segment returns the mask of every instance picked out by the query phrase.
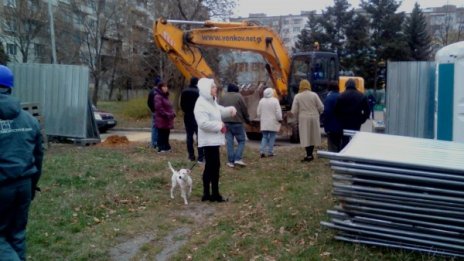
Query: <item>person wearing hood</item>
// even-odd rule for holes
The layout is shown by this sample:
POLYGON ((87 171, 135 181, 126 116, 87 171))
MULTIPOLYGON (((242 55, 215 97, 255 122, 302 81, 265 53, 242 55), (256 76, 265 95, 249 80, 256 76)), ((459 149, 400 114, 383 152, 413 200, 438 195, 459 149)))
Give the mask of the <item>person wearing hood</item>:
POLYGON ((156 90, 155 101, 155 111, 156 109, 155 118, 155 124, 158 130, 158 152, 162 153, 171 151, 171 147, 169 143, 170 130, 174 128, 174 119, 176 116, 171 103, 169 100, 169 90, 167 84, 164 82, 160 82, 156 90))
MULTIPOLYGON (((345 85, 345 91, 342 93, 340 95, 335 106, 335 115, 339 120, 341 124, 342 129, 358 131, 360 130, 362 124, 369 118, 369 114, 370 110, 368 100, 366 96, 362 93, 356 89, 356 85, 354 79, 349 79, 345 85)), ((342 149, 348 144, 350 137, 344 136, 343 135, 341 149, 342 149)))
POLYGON ((11 96, 12 89, 14 85, 14 78, 12 72, 8 67, 0 65, 0 186, 0 260, 26 260, 26 227, 28 219, 28 213, 31 202, 35 195, 35 191, 38 190, 37 185, 41 175, 43 155, 42 137, 38 121, 29 113, 21 109, 19 100, 11 96))
MULTIPOLYGON (((190 81, 190 85, 182 91, 180 100, 180 104, 181 108, 184 113, 184 124, 186 132, 186 143, 187 147, 188 157, 190 161, 195 161, 194 142, 194 134, 196 135, 198 141, 198 126, 194 114, 194 107, 197 100, 199 96, 199 91, 197 86, 198 82, 198 78, 192 77, 190 81)), ((204 160, 203 148, 198 148, 198 162, 202 164, 204 160)))
POLYGON ((244 125, 244 123, 250 123, 249 117, 248 110, 245 102, 242 96, 239 92, 239 87, 234 84, 229 84, 227 91, 221 98, 219 102, 222 106, 233 106, 237 109, 237 114, 232 117, 227 117, 223 118, 224 123, 225 122, 227 130, 225 136, 226 140, 226 144, 228 159, 227 166, 232 168, 236 166, 234 165, 246 166, 242 159, 245 146, 246 136, 244 125), (238 144, 235 150, 234 148, 234 139, 236 139, 238 144))
POLYGON ((205 166, 203 174, 203 192, 202 201, 222 202, 226 201, 219 192, 220 152, 220 146, 225 144, 225 140, 224 135, 226 131, 226 126, 220 117, 226 117, 235 116, 236 110, 234 106, 224 107, 217 103, 217 87, 213 79, 205 78, 201 78, 198 83, 199 91, 199 97, 196 102, 194 110, 195 119, 198 125, 198 146, 204 149, 205 161, 205 166))
POLYGON ((260 129, 262 134, 262 138, 260 146, 260 154, 261 158, 268 156, 270 157, 275 156, 273 150, 275 142, 276 136, 281 127, 282 118, 282 114, 281 107, 277 98, 274 97, 274 90, 271 88, 266 88, 263 92, 263 98, 259 101, 257 109, 257 116, 260 120, 260 129))
POLYGON ((291 114, 294 116, 298 123, 298 128, 300 141, 300 145, 306 149, 306 155, 301 162, 309 162, 314 159, 313 155, 314 147, 321 144, 320 117, 324 109, 322 102, 317 94, 311 91, 311 83, 307 80, 301 80, 299 86, 299 92, 294 97, 291 109, 291 114))

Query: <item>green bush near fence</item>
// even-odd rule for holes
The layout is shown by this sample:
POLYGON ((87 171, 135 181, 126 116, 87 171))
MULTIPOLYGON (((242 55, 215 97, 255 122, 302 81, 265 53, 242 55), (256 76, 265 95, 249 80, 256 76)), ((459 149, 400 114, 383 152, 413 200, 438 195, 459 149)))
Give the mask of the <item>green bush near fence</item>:
POLYGON ((127 101, 116 101, 118 102, 110 101, 102 101, 98 103, 98 108, 104 111, 109 112, 115 114, 116 118, 119 119, 122 117, 134 120, 149 119, 151 118, 151 113, 148 108, 146 98, 137 98, 127 101))
POLYGON ((136 98, 138 99, 133 99, 126 102, 125 106, 122 107, 122 114, 127 117, 134 119, 142 119, 149 118, 151 117, 151 113, 148 108, 146 102, 146 98, 136 98))

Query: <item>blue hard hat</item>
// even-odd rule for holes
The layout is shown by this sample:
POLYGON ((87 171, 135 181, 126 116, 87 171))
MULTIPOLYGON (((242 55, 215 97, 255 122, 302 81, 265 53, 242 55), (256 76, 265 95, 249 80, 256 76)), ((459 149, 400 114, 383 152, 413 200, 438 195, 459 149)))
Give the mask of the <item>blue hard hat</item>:
POLYGON ((14 79, 12 71, 7 67, 3 65, 0 65, 0 86, 3 87, 9 88, 13 88, 14 84, 14 79))

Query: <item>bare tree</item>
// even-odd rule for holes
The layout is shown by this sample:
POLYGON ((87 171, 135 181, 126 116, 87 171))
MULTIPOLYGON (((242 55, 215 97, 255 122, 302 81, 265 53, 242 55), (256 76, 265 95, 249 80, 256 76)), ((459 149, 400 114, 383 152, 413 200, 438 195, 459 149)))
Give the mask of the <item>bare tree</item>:
POLYGON ((3 43, 0 42, 0 63, 1 65, 5 65, 9 62, 9 58, 7 54, 5 52, 3 47, 3 43))
POLYGON ((77 14, 76 15, 72 9, 72 6, 64 3, 60 2, 54 12, 55 35, 56 42, 57 62, 63 64, 81 64, 80 55, 80 50, 82 42, 81 38, 82 34, 79 27, 82 25, 83 21, 82 22, 83 15, 77 14))
POLYGON ((451 6, 447 5, 443 7, 444 17, 444 21, 434 30, 436 30, 435 35, 435 41, 439 43, 439 45, 444 46, 450 44, 450 36, 452 33, 452 25, 451 6))
POLYGON ((200 19, 218 18, 222 19, 230 17, 233 9, 236 5, 235 0, 175 0, 180 17, 185 20, 200 19))
MULTIPOLYGON (((47 35, 44 28, 47 24, 48 20, 45 3, 40 0, 17 0, 5 5, 3 10, 4 20, 3 26, 5 34, 1 37, 5 40, 7 38, 17 46, 21 54, 23 63, 27 63, 29 59, 31 48, 37 38, 47 35)), ((40 49, 40 44, 36 46, 40 49)), ((40 50, 37 50, 39 55, 40 50)))
POLYGON ((93 1, 79 0, 71 0, 71 9, 74 16, 83 23, 80 29, 79 40, 81 44, 79 49, 81 62, 87 65, 90 71, 94 86, 92 97, 92 103, 97 104, 99 98, 98 94, 103 80, 108 71, 109 67, 105 66, 112 63, 107 60, 114 59, 114 47, 115 43, 119 42, 118 37, 118 25, 121 21, 120 17, 125 13, 127 1, 121 0, 108 1, 104 0, 93 1))
MULTIPOLYGON (((167 1, 160 4, 159 8, 157 8, 159 16, 175 19, 188 20, 200 20, 198 21, 207 20, 212 18, 221 19, 226 19, 231 15, 232 11, 236 4, 236 0, 177 0, 173 1, 167 1)), ((219 58, 221 51, 215 48, 206 48, 202 50, 203 55, 215 72, 219 72, 219 58)), ((167 77, 175 81, 173 86, 181 86, 185 85, 185 81, 173 64, 169 62, 169 66, 163 66, 167 77)), ((186 30, 190 29, 189 25, 182 27, 186 30)))

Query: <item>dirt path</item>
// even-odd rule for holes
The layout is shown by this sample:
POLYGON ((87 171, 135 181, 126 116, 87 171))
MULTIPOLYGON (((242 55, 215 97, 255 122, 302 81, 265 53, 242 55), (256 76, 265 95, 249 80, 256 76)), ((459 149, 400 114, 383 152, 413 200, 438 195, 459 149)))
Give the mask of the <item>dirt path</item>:
POLYGON ((179 227, 169 232, 167 236, 160 240, 155 240, 156 236, 152 234, 143 234, 131 239, 127 239, 110 250, 110 260, 117 261, 125 261, 130 260, 137 255, 141 248, 148 243, 162 246, 162 250, 156 256, 155 260, 160 261, 168 260, 179 251, 180 248, 188 242, 187 238, 192 231, 193 227, 197 228, 210 223, 214 217, 215 206, 203 203, 191 203, 187 209, 181 210, 173 213, 173 217, 186 217, 193 221, 193 223, 179 227))

